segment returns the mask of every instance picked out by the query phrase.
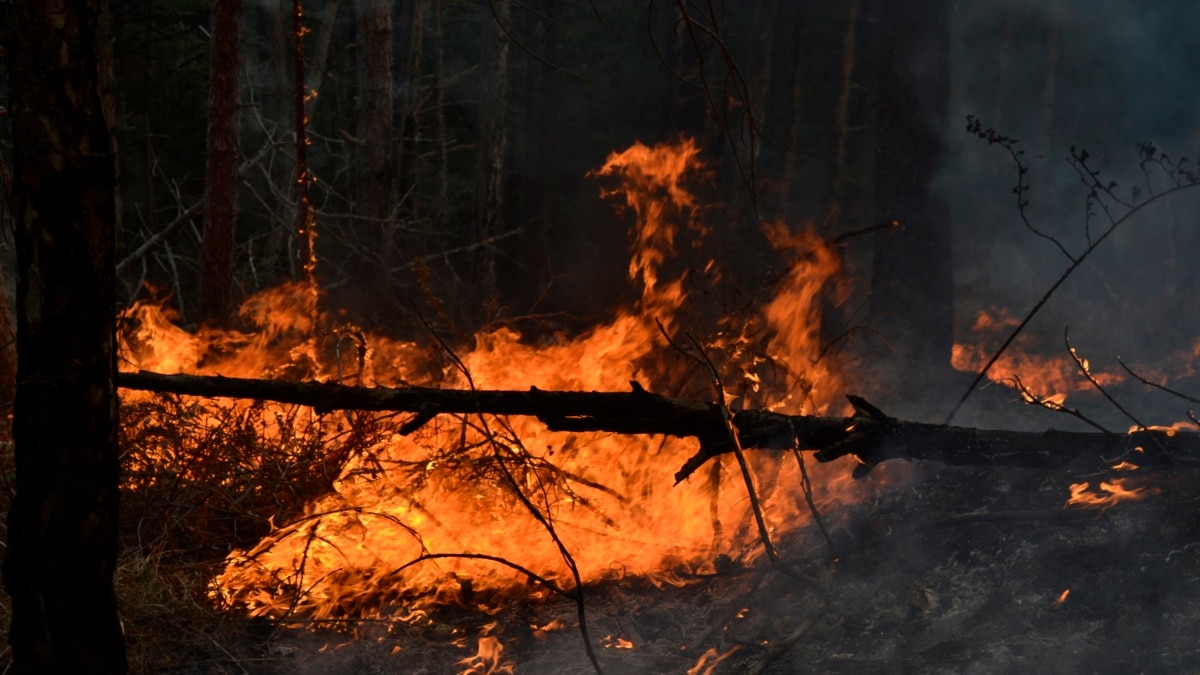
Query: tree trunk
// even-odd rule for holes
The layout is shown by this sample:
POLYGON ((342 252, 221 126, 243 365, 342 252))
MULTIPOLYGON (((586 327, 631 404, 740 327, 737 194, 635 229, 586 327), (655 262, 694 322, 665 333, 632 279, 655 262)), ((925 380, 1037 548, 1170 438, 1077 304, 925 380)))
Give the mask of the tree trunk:
POLYGON ((101 9, 97 0, 61 3, 24 0, 7 4, 2 24, 11 28, 6 39, 12 106, 14 171, 18 205, 16 236, 18 263, 18 386, 15 404, 16 490, 8 521, 8 541, 4 563, 4 584, 13 601, 10 636, 15 673, 123 673, 127 666, 112 581, 117 556, 118 462, 116 435, 114 274, 115 168, 111 138, 100 100, 97 28, 101 9))
MULTIPOLYGON (((475 214, 475 239, 480 242, 487 241, 497 235, 503 220, 506 162, 508 139, 507 118, 508 63, 509 41, 504 31, 511 17, 511 4, 506 1, 491 3, 492 13, 483 17, 483 43, 480 68, 481 78, 481 92, 479 108, 480 132, 477 160, 475 214)), ((476 257, 475 292, 484 314, 474 318, 487 322, 496 292, 496 253, 490 246, 484 246, 476 257)))
MULTIPOLYGON (((417 413, 398 428, 398 434, 411 434, 440 414, 523 415, 537 417, 550 431, 666 435, 698 438, 700 450, 675 473, 676 481, 686 480, 710 459, 734 451, 724 409, 713 404, 653 394, 634 382, 630 392, 593 392, 530 390, 458 390, 421 387, 356 387, 321 382, 296 382, 141 372, 120 374, 117 381, 124 388, 198 396, 246 398, 309 406, 318 411, 349 410, 410 412, 417 413)), ((790 416, 763 410, 746 410, 735 413, 731 421, 741 448, 765 450, 811 449, 822 463, 853 454, 859 461, 853 474, 860 478, 878 463, 891 459, 916 459, 954 464, 1041 468, 1062 467, 1075 460, 1099 470, 1138 446, 1137 461, 1200 468, 1200 434, 1149 430, 1131 434, 986 430, 910 422, 889 417, 857 395, 848 397, 857 412, 851 417, 790 416)))
POLYGON ((371 234, 366 241, 378 242, 379 268, 365 270, 365 289, 378 298, 391 298, 391 275, 394 223, 391 217, 394 204, 392 187, 394 183, 392 123, 393 117, 392 76, 392 13, 390 0, 356 0, 359 33, 360 83, 358 106, 358 137, 363 142, 358 151, 358 172, 359 212, 371 234))
POLYGON ((316 256, 315 252, 316 224, 309 196, 311 179, 307 156, 308 140, 307 131, 306 98, 308 94, 304 56, 304 37, 307 31, 304 26, 301 0, 292 0, 292 52, 294 146, 296 158, 296 216, 295 227, 299 240, 299 261, 304 271, 304 280, 312 289, 316 287, 315 278, 316 256))
POLYGON ((233 303, 234 247, 238 211, 239 117, 240 26, 243 7, 242 0, 215 0, 212 9, 213 30, 210 75, 210 90, 211 100, 208 121, 204 240, 202 258, 201 322, 215 326, 224 325, 230 317, 233 303))

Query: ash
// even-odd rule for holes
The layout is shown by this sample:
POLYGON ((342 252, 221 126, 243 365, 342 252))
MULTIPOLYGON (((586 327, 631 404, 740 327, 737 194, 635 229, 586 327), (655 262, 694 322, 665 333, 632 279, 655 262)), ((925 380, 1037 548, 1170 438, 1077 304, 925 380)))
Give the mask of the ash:
MULTIPOLYGON (((807 581, 798 581, 763 564, 747 569, 734 564, 721 566, 722 574, 680 587, 659 587, 643 579, 628 579, 587 588, 587 619, 600 663, 606 673, 1116 673, 1197 672, 1200 664, 1200 475, 1191 469, 1161 470, 1139 476, 1160 491, 1144 501, 1118 504, 1107 509, 1064 509, 1070 483, 1097 479, 1075 470, 986 469, 892 462, 864 479, 890 482, 873 499, 825 514, 836 546, 832 562, 824 538, 811 527, 777 544, 807 581)), ((557 600, 538 606, 516 604, 493 616, 446 613, 429 630, 382 634, 318 653, 314 648, 320 637, 308 632, 285 633, 277 641, 291 652, 296 673, 524 673, 552 675, 594 672, 582 646, 574 604, 557 600), (478 630, 487 627, 504 649, 493 661, 475 659, 478 630), (562 628, 538 630, 557 621, 562 628)))

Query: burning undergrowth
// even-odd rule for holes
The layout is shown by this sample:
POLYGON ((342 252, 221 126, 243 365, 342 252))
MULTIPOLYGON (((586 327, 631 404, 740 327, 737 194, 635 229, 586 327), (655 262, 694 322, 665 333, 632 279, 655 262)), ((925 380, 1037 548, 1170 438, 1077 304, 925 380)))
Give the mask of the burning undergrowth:
MULTIPOLYGON (((549 432, 534 417, 322 412, 300 405, 123 392, 126 523, 157 546, 216 566, 204 598, 230 616, 320 631, 270 642, 301 672, 361 672, 367 668, 436 672, 586 672, 577 628, 600 650, 600 660, 623 671, 754 672, 804 672, 814 662, 833 672, 895 672, 895 663, 1004 670, 1047 659, 1057 638, 1075 652, 1055 655, 1053 671, 1104 663, 1085 652, 1088 641, 1114 632, 1103 617, 1105 582, 1166 586, 1158 574, 1197 579, 1194 546, 1179 543, 1184 522, 1156 518, 1161 498, 1195 511, 1181 479, 1135 467, 1145 449, 1134 448, 1101 473, 1081 468, 1048 471, 921 466, 900 482, 909 465, 876 467, 869 481, 853 482, 845 462, 807 467, 784 454, 745 453, 755 489, 749 492, 732 457, 712 459, 688 481, 674 486, 674 473, 697 451, 696 440, 626 434, 549 432), (1114 558, 1154 574, 1114 573, 1074 558, 1079 531, 1094 547, 1140 545, 1147 553, 1114 558), (787 573, 776 575, 764 552, 764 530, 787 573), (832 527, 808 527, 814 506, 832 527), (1029 637, 1029 621, 1056 637, 1029 637), (871 486, 903 484, 882 493, 871 486)), ((769 281, 767 299, 710 321, 712 333, 698 336, 688 295, 690 267, 672 257, 708 232, 689 177, 700 170, 694 143, 650 147, 639 145, 612 156, 596 175, 619 186, 605 192, 636 222, 628 277, 640 292, 633 303, 579 334, 528 338, 510 327, 486 329, 462 344, 449 344, 433 329, 404 341, 337 324, 319 306, 319 292, 304 284, 285 285, 251 298, 242 309, 243 330, 182 331, 160 305, 142 304, 127 312, 121 337, 123 369, 388 387, 421 386, 450 390, 628 391, 633 386, 693 400, 712 398, 711 377, 720 376, 729 403, 787 413, 838 415, 843 384, 836 351, 821 343, 821 308, 842 300, 838 254, 811 232, 775 223, 763 233, 786 266, 769 281)), ((1007 382, 1019 375, 1038 394, 1081 391, 1080 377, 1033 378, 1071 361, 1038 362, 999 362, 994 377, 1007 382)), ((1196 661, 1178 631, 1154 635, 1133 631, 1176 664, 1196 661)), ((974 332, 1011 327, 1012 318, 994 310, 976 317, 974 332)), ((954 366, 974 369, 985 351, 959 344, 954 366)), ((720 278, 718 261, 700 261, 706 279, 720 278)))
MULTIPOLYGON (((290 624, 354 627, 377 620, 405 626, 433 626, 430 613, 446 606, 492 614, 514 597, 529 602, 574 592, 578 585, 634 578, 665 588, 712 576, 720 565, 752 566, 762 554, 746 489, 732 470, 715 461, 702 479, 673 486, 673 474, 696 449, 694 442, 670 438, 603 434, 550 434, 534 419, 461 414, 426 419, 384 414, 325 413, 283 404, 124 393, 122 434, 128 490, 150 515, 144 494, 160 495, 163 513, 187 513, 186 537, 175 548, 234 544, 209 589, 210 600, 226 609, 290 624)), ((649 147, 638 144, 612 156, 596 174, 620 184, 606 195, 636 219, 629 278, 642 289, 636 303, 581 334, 531 341, 509 327, 481 331, 468 346, 452 347, 433 334, 408 342, 333 324, 318 306, 318 292, 302 283, 280 287, 251 298, 241 311, 246 330, 183 331, 159 305, 136 305, 124 317, 123 369, 384 386, 627 392, 632 381, 657 392, 710 399, 705 358, 724 375, 729 397, 796 415, 837 412, 841 385, 835 355, 820 344, 821 306, 837 293, 838 256, 814 234, 782 225, 769 225, 766 234, 788 266, 771 287, 772 301, 719 321, 713 335, 697 338, 686 324, 683 273, 670 260, 681 241, 705 236, 697 197, 688 188, 700 167, 694 142, 649 147)), ((765 527, 776 536, 810 522, 798 465, 767 457, 751 457, 765 527)), ((846 484, 847 470, 816 470, 818 508, 861 498, 862 488, 846 484)))

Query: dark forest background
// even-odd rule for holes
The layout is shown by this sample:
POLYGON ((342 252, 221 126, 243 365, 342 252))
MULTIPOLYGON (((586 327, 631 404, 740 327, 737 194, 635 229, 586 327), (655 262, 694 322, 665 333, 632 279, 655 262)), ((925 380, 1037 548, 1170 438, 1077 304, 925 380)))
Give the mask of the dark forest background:
MULTIPOLYGON (((967 113, 1020 140, 1030 169, 1030 213, 1045 231, 1078 248, 1085 244, 1085 193, 1063 161, 1071 146, 1087 147, 1107 172, 1137 179, 1135 143, 1149 140, 1184 155, 1197 139, 1200 51, 1189 39, 1199 14, 1190 3, 1080 2, 787 2, 725 3, 322 0, 302 3, 302 76, 319 282, 339 320, 398 333, 416 329, 411 302, 440 302, 435 318, 462 335, 495 322, 516 323, 528 337, 582 329, 637 292, 625 280, 628 220, 600 197, 600 182, 587 176, 612 150, 695 137, 711 174, 702 186, 711 233, 702 245, 681 247, 679 264, 702 269, 709 258, 720 257, 721 282, 694 281, 716 313, 760 292, 777 263, 758 226, 773 219, 811 226, 828 239, 895 220, 902 225, 848 239, 840 248, 853 294, 828 315, 828 338, 851 332, 850 346, 875 371, 915 392, 946 380, 951 342, 970 326, 978 310, 1000 307, 1022 314, 1063 266, 1057 250, 1022 229, 1010 191, 1017 174, 1007 156, 963 131, 967 113)), ((270 0, 112 2, 113 86, 120 167, 119 305, 150 297, 166 298, 187 326, 236 323, 235 304, 255 291, 304 275, 297 218, 295 6, 270 0)), ((1044 311, 1047 349, 1059 349, 1062 326, 1069 323, 1104 353, 1177 350, 1191 345, 1195 321, 1157 321, 1185 306, 1196 287, 1194 205, 1175 200, 1126 230, 1044 311)))
MULTIPOLYGON (((257 291, 300 279, 318 284, 331 331, 361 328, 408 337, 434 330, 464 344, 478 328, 512 324, 530 341, 581 331, 638 295, 625 278, 630 219, 600 197, 604 180, 589 176, 615 150, 695 138, 707 169, 694 177, 705 237, 680 242, 672 267, 685 272, 692 299, 680 323, 706 329, 719 315, 761 307, 783 265, 761 234, 764 222, 812 229, 838 249, 848 293, 829 293, 820 329, 845 358, 847 384, 900 419, 940 418, 972 379, 950 368, 954 344, 977 342, 980 311, 1011 327, 1064 272, 1079 267, 1025 330, 1023 353, 1062 356, 1065 325, 1095 363, 1121 356, 1179 389, 1200 390, 1199 267, 1195 159, 1200 133, 1200 9, 1194 3, 1121 0, 757 2, 745 3, 416 0, 150 0, 132 1, 3 2, 4 77, 0 81, 0 232, 6 301, 18 320, 20 371, 13 435, 0 458, 15 458, 3 577, 13 601, 11 644, 28 654, 15 672, 39 672, 38 660, 121 673, 127 661, 112 586, 117 567, 119 459, 113 317, 141 299, 167 303, 185 327, 239 327, 237 305, 257 291), (1134 210, 1138 214, 1085 260, 1098 234, 1134 210)), ((0 389, 16 390, 11 348, 0 355, 0 389)), ((1174 398, 1145 421, 1162 424, 1182 417, 1174 398)), ((1011 389, 974 397, 983 409, 1016 399, 1011 389)), ((13 321, 0 311, 0 346, 13 345, 13 321)), ((170 487, 170 509, 183 503, 170 487)))

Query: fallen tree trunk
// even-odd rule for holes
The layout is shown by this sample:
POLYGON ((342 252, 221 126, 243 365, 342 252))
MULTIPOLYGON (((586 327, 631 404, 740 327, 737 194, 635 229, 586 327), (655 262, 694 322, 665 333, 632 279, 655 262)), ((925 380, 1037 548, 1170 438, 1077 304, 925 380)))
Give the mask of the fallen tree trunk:
MULTIPOLYGON (((441 413, 536 416, 550 431, 600 431, 624 434, 657 434, 698 438, 701 449, 674 474, 677 482, 688 478, 709 459, 735 450, 720 406, 654 394, 632 381, 630 392, 585 392, 530 390, 450 390, 424 387, 370 388, 315 382, 292 382, 211 376, 171 375, 142 372, 118 374, 117 383, 121 388, 182 395, 254 399, 309 406, 320 412, 343 410, 409 412, 415 415, 400 427, 401 434, 412 433, 441 413)), ((790 416, 763 410, 736 411, 732 423, 742 448, 780 451, 796 448, 813 451, 817 461, 827 462, 850 454, 860 462, 853 473, 859 478, 887 459, 927 460, 959 465, 989 465, 1054 469, 1075 461, 1104 466, 1136 453, 1139 463, 1200 465, 1200 434, 1149 430, 1128 434, 1059 431, 1029 432, 986 430, 904 421, 889 417, 861 398, 849 397, 857 412, 851 417, 790 416)))

